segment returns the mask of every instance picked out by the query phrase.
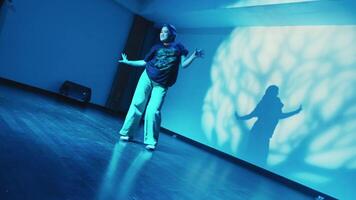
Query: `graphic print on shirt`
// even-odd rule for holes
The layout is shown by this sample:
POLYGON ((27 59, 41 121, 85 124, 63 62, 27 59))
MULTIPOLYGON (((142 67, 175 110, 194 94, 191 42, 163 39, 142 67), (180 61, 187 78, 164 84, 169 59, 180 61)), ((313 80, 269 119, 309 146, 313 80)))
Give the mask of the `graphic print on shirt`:
POLYGON ((156 56, 156 58, 155 67, 160 70, 164 70, 168 69, 178 62, 179 57, 180 59, 179 52, 176 48, 161 48, 157 51, 156 56))

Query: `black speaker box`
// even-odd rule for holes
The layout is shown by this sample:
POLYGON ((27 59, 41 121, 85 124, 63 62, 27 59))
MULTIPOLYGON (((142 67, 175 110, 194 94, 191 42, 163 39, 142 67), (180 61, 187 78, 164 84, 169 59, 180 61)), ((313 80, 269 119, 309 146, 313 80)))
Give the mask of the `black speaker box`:
POLYGON ((60 90, 60 94, 79 101, 87 103, 90 101, 91 97, 91 89, 87 87, 81 85, 70 81, 66 81, 61 85, 60 90))

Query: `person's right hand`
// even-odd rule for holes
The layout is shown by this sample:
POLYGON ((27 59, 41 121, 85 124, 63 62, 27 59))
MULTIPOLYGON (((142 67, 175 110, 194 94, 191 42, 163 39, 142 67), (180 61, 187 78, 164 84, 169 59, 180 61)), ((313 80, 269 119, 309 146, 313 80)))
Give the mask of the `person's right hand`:
POLYGON ((119 63, 125 63, 126 64, 128 60, 127 57, 128 56, 124 53, 121 54, 122 58, 123 59, 119 60, 119 63))

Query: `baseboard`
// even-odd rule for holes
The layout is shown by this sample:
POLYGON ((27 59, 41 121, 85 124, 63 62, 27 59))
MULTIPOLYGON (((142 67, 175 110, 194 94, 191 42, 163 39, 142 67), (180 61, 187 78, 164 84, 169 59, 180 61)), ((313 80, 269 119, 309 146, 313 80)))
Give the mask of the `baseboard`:
POLYGON ((62 100, 62 101, 84 108, 84 107, 93 108, 102 111, 109 114, 117 116, 124 117, 126 113, 119 111, 115 111, 104 106, 89 102, 88 103, 84 102, 62 95, 58 92, 49 91, 41 88, 22 83, 12 80, 0 77, 0 83, 5 85, 14 87, 28 91, 34 92, 38 94, 51 97, 62 100))

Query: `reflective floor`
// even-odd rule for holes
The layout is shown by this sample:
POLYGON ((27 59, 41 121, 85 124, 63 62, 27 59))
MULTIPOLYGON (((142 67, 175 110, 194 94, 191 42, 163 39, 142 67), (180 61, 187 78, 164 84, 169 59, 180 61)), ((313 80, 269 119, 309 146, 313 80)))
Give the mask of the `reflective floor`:
POLYGON ((201 199, 220 200, 309 199, 313 198, 253 172, 169 135, 161 134, 158 147, 154 153, 145 150, 142 141, 142 130, 139 130, 136 140, 130 143, 118 142, 118 131, 124 120, 120 117, 108 114, 93 108, 85 108, 54 98, 2 84, 0 88, 0 200, 25 200, 88 200, 92 199, 105 200, 197 200, 201 199))

